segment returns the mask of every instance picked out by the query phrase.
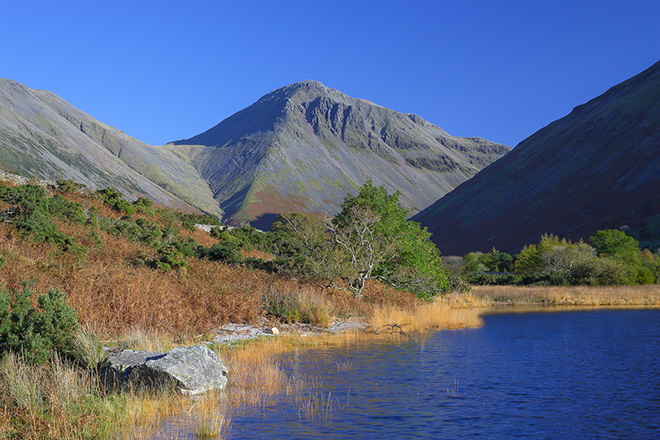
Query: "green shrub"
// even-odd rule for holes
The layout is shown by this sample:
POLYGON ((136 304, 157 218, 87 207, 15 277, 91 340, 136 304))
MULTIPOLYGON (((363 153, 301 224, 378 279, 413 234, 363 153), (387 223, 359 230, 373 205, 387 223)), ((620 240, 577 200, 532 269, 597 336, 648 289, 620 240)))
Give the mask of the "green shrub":
POLYGON ((85 188, 86 188, 86 185, 78 183, 73 180, 68 180, 60 179, 56 181, 56 186, 58 190, 65 194, 71 194, 79 192, 85 188))
POLYGON ((131 204, 133 205, 138 212, 144 213, 148 215, 154 215, 153 206, 153 201, 146 198, 140 197, 131 204))
POLYGON ((66 304, 66 296, 58 290, 50 289, 48 293, 38 297, 39 309, 35 309, 31 304, 30 297, 33 293, 27 283, 21 291, 4 290, 0 292, 0 355, 10 352, 21 353, 28 362, 35 363, 44 363, 49 360, 53 353, 58 353, 69 356, 74 348, 74 336, 79 327, 75 310, 66 304))
POLYGON ((49 198, 47 193, 41 186, 27 185, 16 187, 0 186, 0 199, 14 205, 2 214, 4 221, 11 223, 28 238, 37 243, 50 242, 64 250, 79 256, 84 254, 85 250, 76 244, 73 238, 57 231, 57 227, 52 220, 52 216, 57 216, 68 222, 76 224, 84 224, 86 220, 83 214, 81 205, 75 202, 70 202, 59 195, 49 198))
POLYGON ((123 199, 123 194, 113 188, 105 188, 96 192, 101 195, 105 204, 110 207, 120 212, 122 212, 128 215, 132 215, 137 212, 137 208, 127 201, 123 199))
POLYGON ((522 276, 514 274, 493 274, 483 273, 467 277, 466 280, 469 283, 473 285, 519 285, 524 283, 524 279, 522 276))
POLYGON ((198 255, 201 258, 206 258, 212 261, 218 261, 223 262, 229 264, 234 264, 239 263, 241 259, 234 249, 230 247, 224 246, 220 244, 215 244, 210 248, 200 248, 198 255))
POLYGON ((634 267, 630 267, 620 262, 607 258, 602 257, 582 262, 572 269, 572 273, 576 284, 581 284, 597 286, 616 285, 631 285, 636 283, 637 273, 634 267))
POLYGON ((60 195, 54 195, 48 202, 48 209, 51 215, 59 218, 73 224, 86 224, 86 219, 83 213, 81 204, 77 202, 73 202, 69 201, 60 195))

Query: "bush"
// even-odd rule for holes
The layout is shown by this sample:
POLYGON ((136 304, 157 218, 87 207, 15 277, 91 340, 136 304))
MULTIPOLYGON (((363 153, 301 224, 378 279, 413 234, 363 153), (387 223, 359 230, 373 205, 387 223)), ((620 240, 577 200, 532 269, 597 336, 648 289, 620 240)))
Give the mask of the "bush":
POLYGON ((41 186, 24 185, 17 187, 0 186, 0 199, 13 205, 12 207, 4 211, 0 217, 4 217, 4 221, 9 222, 31 240, 38 243, 49 242, 77 256, 82 256, 86 250, 76 244, 73 238, 57 231, 57 227, 52 220, 52 216, 57 216, 70 223, 79 224, 84 224, 86 220, 83 214, 81 205, 75 202, 70 202, 59 195, 49 199, 46 191, 41 186))
POLYGON ((188 214, 178 213, 180 222, 183 228, 194 231, 196 224, 203 224, 221 226, 223 225, 221 221, 215 217, 209 215, 203 214, 188 214))
POLYGON ((138 212, 144 213, 150 215, 154 215, 154 212, 152 208, 153 204, 153 201, 149 199, 141 197, 138 198, 138 199, 133 202, 133 206, 135 207, 138 212))
POLYGON ((304 323, 321 326, 326 326, 330 323, 331 309, 328 303, 318 296, 305 296, 299 293, 291 292, 272 292, 264 295, 265 308, 268 314, 280 319, 285 323, 304 323))
POLYGON ((56 181, 56 186, 58 190, 65 194, 73 194, 77 193, 86 188, 86 185, 78 183, 73 180, 68 180, 60 179, 56 181))
POLYGON ((239 263, 241 259, 234 249, 220 244, 215 244, 210 248, 200 248, 198 255, 201 258, 206 258, 212 261, 218 261, 223 262, 229 264, 234 264, 239 263))
POLYGON ((111 188, 105 188, 96 192, 101 195, 105 204, 110 207, 120 212, 122 212, 128 215, 132 215, 137 212, 137 208, 127 201, 122 198, 124 196, 120 192, 115 189, 111 188))
POLYGON ((620 262, 607 258, 596 258, 578 264, 572 271, 575 283, 595 286, 616 285, 631 285, 636 283, 637 273, 634 267, 630 267, 620 262))
POLYGON ((52 289, 46 294, 38 296, 38 303, 40 310, 33 307, 29 298, 33 293, 27 284, 21 291, 13 291, 5 290, 0 293, 0 356, 12 352, 22 354, 27 361, 33 363, 46 363, 55 352, 67 356, 71 355, 74 347, 75 333, 79 327, 76 312, 66 304, 66 296, 58 290, 52 289))
POLYGON ((466 278, 467 282, 474 285, 519 285, 524 283, 524 279, 522 276, 514 274, 485 274, 477 274, 466 278))

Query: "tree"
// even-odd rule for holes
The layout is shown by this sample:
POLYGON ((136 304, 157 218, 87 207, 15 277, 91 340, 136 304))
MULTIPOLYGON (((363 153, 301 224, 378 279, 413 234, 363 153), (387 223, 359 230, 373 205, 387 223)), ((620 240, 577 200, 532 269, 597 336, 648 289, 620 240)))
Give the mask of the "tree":
POLYGON ((330 223, 310 214, 295 212, 278 216, 274 221, 271 229, 271 233, 279 235, 278 243, 279 247, 278 252, 281 256, 302 259, 305 267, 309 268, 309 273, 304 277, 319 284, 323 282, 328 287, 334 285, 335 280, 347 276, 345 262, 340 249, 335 244, 326 225, 330 223))
POLYGON ((640 261, 639 242, 632 237, 626 235, 623 231, 610 229, 608 230, 601 230, 592 235, 588 240, 591 245, 596 248, 599 256, 611 258, 615 260, 627 263, 637 263, 640 261))
POLYGON ((399 192, 388 195, 384 187, 376 187, 368 180, 360 189, 357 195, 347 195, 343 203, 341 212, 331 221, 325 221, 334 243, 344 255, 346 279, 357 298, 361 298, 367 279, 379 279, 399 288, 406 288, 421 296, 431 296, 448 288, 448 278, 441 261, 439 252, 430 239, 430 234, 417 223, 406 220, 408 212, 399 202, 399 192))

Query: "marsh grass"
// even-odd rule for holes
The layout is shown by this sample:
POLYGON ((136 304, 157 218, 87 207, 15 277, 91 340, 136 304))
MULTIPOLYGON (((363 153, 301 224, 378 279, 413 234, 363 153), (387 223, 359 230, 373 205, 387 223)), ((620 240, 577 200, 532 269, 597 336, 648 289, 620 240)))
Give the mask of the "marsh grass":
POLYGON ((481 325, 478 309, 455 308, 441 300, 436 300, 418 304, 405 308, 386 305, 375 307, 372 314, 369 318, 370 327, 376 332, 419 333, 433 329, 450 328, 475 327, 481 325))
POLYGON ((660 306, 660 285, 643 285, 639 286, 610 286, 602 287, 580 286, 563 287, 551 286, 473 286, 471 294, 489 306, 498 305, 533 305, 556 306, 633 306, 656 307, 660 306))
POLYGON ((313 392, 298 394, 295 397, 296 403, 299 408, 299 417, 309 420, 318 419, 324 420, 326 421, 330 419, 335 411, 342 409, 342 408, 338 400, 333 397, 331 392, 327 393, 311 391, 313 392))
POLYGON ((69 363, 56 357, 48 364, 44 366, 27 365, 18 355, 9 352, 0 364, 0 385, 2 389, 5 413, 9 413, 10 424, 1 429, 11 432, 16 438, 83 439, 97 438, 104 435, 110 435, 108 422, 112 417, 100 400, 97 378, 90 372, 78 369, 69 363))

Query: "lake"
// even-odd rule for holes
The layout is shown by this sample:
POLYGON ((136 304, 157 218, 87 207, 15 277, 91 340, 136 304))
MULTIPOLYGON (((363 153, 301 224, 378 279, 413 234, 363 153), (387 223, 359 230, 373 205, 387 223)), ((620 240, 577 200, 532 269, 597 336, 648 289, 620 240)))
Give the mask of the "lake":
POLYGON ((642 439, 660 438, 660 310, 600 310, 492 314, 484 317, 484 327, 473 329, 439 331, 421 340, 403 340, 395 343, 375 342, 343 348, 301 350, 287 356, 283 363, 294 372, 319 378, 321 387, 304 396, 288 396, 268 407, 241 411, 233 416, 231 432, 224 438, 239 439, 286 438, 295 439, 328 438, 465 438, 604 439, 609 438, 642 439))

